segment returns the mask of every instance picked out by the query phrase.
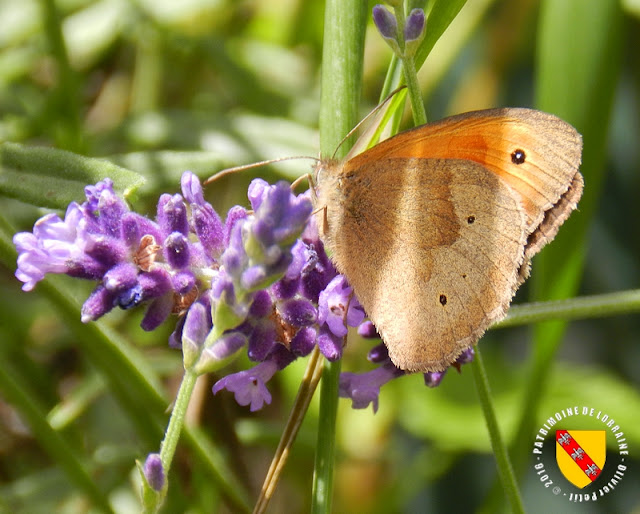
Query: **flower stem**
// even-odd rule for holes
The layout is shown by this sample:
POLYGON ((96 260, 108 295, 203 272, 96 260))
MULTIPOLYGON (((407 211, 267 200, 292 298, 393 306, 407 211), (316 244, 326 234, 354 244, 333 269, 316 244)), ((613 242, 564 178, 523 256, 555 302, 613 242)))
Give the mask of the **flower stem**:
POLYGON ((183 425, 188 405, 195 386, 198 375, 192 371, 186 369, 182 382, 178 391, 167 430, 164 438, 161 444, 161 449, 160 454, 165 473, 167 473, 171 465, 183 425))
POLYGON ((402 59, 403 65, 403 69, 409 97, 411 102, 413 116, 415 125, 422 125, 427 123, 426 111, 424 105, 421 92, 418 81, 417 74, 413 57, 407 57, 402 59))
POLYGON ((625 291, 580 297, 569 299, 530 303, 512 306, 507 317, 503 320, 493 325, 492 328, 501 328, 529 324, 541 321, 546 321, 558 319, 567 320, 611 316, 640 311, 640 289, 625 291))
MULTIPOLYGON (((184 423, 187 408, 195 386, 198 376, 193 370, 185 370, 182 382, 178 391, 169 422, 161 447, 160 455, 165 476, 168 476, 171 465, 184 423)), ((146 504, 145 512, 152 512, 157 511, 162 504, 167 489, 166 486, 160 495, 157 499, 154 508, 150 510, 146 504)))
POLYGON ((400 48, 403 55, 402 60, 404 76, 411 104, 415 126, 426 124, 427 122, 426 112, 422 98, 422 94, 420 89, 413 55, 407 55, 406 44, 404 38, 404 33, 406 21, 404 7, 401 3, 397 8, 394 9, 397 22, 397 35, 400 48))
POLYGON ((363 69, 364 39, 366 20, 366 3, 356 0, 327 0, 325 8, 325 27, 323 48, 320 120, 319 118, 321 155, 331 156, 336 153, 335 158, 343 158, 351 147, 351 140, 337 148, 342 139, 359 121, 359 104, 363 69))
MULTIPOLYGON (((367 3, 360 0, 327 0, 325 7, 324 40, 323 47, 320 123, 320 134, 321 154, 332 155, 340 141, 358 121, 358 108, 363 68, 364 40, 366 23, 367 3)), ((320 419, 315 459, 311 512, 316 513, 330 512, 333 487, 333 464, 335 456, 335 426, 337 411, 340 361, 332 363, 326 363, 322 379, 320 403, 320 419)), ((345 156, 351 145, 347 142, 339 148, 336 157, 340 158, 345 156)))
POLYGON ((341 369, 341 361, 333 362, 325 361, 321 387, 321 397, 319 415, 318 434, 312 497, 312 514, 328 513, 332 511, 331 504, 333 493, 333 476, 335 455, 336 437, 335 429, 337 413, 339 378, 341 369))
POLYGON ((499 476, 511 507, 511 511, 517 514, 525 512, 513 469, 509 457, 508 452, 498 426, 495 410, 491 398, 488 381, 482 358, 479 350, 476 346, 476 351, 475 358, 472 364, 474 379, 480 402, 484 415, 492 446, 496 460, 499 476))

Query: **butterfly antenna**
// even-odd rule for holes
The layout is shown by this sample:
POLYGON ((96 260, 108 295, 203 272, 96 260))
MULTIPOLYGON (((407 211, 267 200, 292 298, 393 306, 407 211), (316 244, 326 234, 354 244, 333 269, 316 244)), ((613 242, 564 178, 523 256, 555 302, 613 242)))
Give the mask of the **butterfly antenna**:
POLYGON ((333 154, 332 159, 334 159, 337 152, 347 139, 349 139, 359 128, 373 116, 381 110, 391 99, 394 96, 402 90, 408 86, 404 85, 399 87, 393 91, 380 103, 371 111, 349 131, 345 137, 341 140, 333 154))
POLYGON ((299 185, 306 180, 307 181, 308 181, 311 186, 312 184, 312 178, 311 174, 307 173, 307 174, 302 175, 296 179, 291 183, 291 190, 294 191, 298 186, 299 185))
POLYGON ((203 184, 207 185, 223 177, 224 176, 254 168, 290 160, 301 159, 310 159, 319 162, 318 158, 307 156, 293 156, 289 157, 284 157, 262 161, 244 165, 224 169, 205 180, 203 184))

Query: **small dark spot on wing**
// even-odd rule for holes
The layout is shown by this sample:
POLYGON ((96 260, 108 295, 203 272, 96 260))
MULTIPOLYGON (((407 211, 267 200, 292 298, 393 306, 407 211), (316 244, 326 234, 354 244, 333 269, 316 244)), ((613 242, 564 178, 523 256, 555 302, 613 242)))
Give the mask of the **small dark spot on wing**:
POLYGON ((512 152, 511 157, 512 162, 517 165, 522 164, 524 163, 526 159, 526 155, 523 149, 517 149, 512 152))

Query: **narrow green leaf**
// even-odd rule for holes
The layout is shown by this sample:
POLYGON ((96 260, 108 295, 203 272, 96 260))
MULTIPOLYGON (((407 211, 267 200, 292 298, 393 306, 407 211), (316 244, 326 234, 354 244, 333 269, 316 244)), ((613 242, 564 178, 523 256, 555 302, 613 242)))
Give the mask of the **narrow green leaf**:
MULTIPOLYGON (((331 155, 344 136, 358 122, 358 111, 363 71, 364 39, 366 23, 366 4, 358 0, 330 0, 326 2, 324 37, 322 88, 320 119, 320 136, 321 154, 331 155)), ((317 514, 330 512, 333 493, 334 467, 336 440, 336 425, 338 394, 338 386, 341 362, 326 363, 321 384, 320 411, 320 422, 318 428, 318 444, 316 454, 312 497, 311 512, 317 514)), ((337 157, 344 157, 352 145, 348 142, 337 149, 337 157)))
POLYGON ((450 24, 467 2, 467 0, 436 0, 433 4, 428 14, 425 37, 420 46, 416 54, 416 68, 420 68, 436 43, 450 24))
POLYGON ((93 184, 105 178, 112 178, 116 192, 126 197, 133 192, 144 183, 144 178, 138 174, 102 159, 86 157, 69 152, 50 148, 31 147, 9 142, 0 143, 0 194, 41 207, 60 209, 65 209, 70 202, 82 200, 84 187, 93 184))

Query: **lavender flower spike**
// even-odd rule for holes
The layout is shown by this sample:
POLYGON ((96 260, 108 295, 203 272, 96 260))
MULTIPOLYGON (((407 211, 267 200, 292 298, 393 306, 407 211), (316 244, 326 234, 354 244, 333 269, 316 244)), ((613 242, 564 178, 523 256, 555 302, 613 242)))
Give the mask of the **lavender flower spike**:
MULTIPOLYGON (((226 223, 234 225, 223 228, 223 240, 227 245, 220 258, 220 268, 211 283, 211 303, 212 325, 203 347, 198 361, 190 361, 197 373, 201 373, 218 369, 243 346, 247 346, 250 359, 265 362, 276 344, 276 334, 271 317, 274 306, 267 288, 283 277, 294 260, 292 250, 308 221, 312 208, 310 200, 306 195, 295 196, 286 182, 280 182, 272 186, 259 178, 251 183, 248 196, 255 213, 250 216, 229 215, 226 223)), ((316 317, 315 309, 303 303, 290 301, 284 312, 294 318, 299 325, 313 323, 316 317)), ((192 209, 200 199, 200 192, 190 183, 182 186, 192 201, 192 209)), ((296 351, 306 351, 306 339, 297 338, 296 351)), ((256 391, 266 398, 266 388, 257 388, 249 397, 253 398, 256 391)), ((246 396, 236 395, 246 401, 246 396)))
POLYGON ((230 232, 228 245, 221 257, 223 267, 212 284, 214 320, 219 332, 235 328, 246 318, 255 292, 267 288, 282 277, 293 260, 291 249, 307 223, 312 209, 311 201, 304 195, 295 196, 286 182, 280 182, 272 186, 260 179, 254 179, 249 188, 249 198, 254 210, 254 217, 238 218, 230 232))
POLYGON ((156 222, 130 211, 125 202, 114 193, 112 180, 107 179, 85 188, 86 202, 69 204, 64 220, 52 213, 37 221, 32 233, 18 233, 13 238, 19 253, 16 277, 24 283, 23 289, 29 291, 48 273, 63 273, 73 277, 93 280, 98 283, 82 308, 82 322, 94 321, 117 306, 127 309, 149 301, 149 306, 141 325, 144 330, 156 329, 172 312, 184 312, 206 286, 201 280, 212 276, 213 259, 205 254, 202 243, 194 239, 191 227, 198 224, 199 230, 218 231, 221 240, 223 231, 215 222, 216 215, 198 192, 199 184, 197 177, 187 173, 182 182, 188 183, 189 196, 204 210, 211 211, 209 217, 196 223, 189 219, 189 211, 181 195, 162 195, 158 204, 156 222))

